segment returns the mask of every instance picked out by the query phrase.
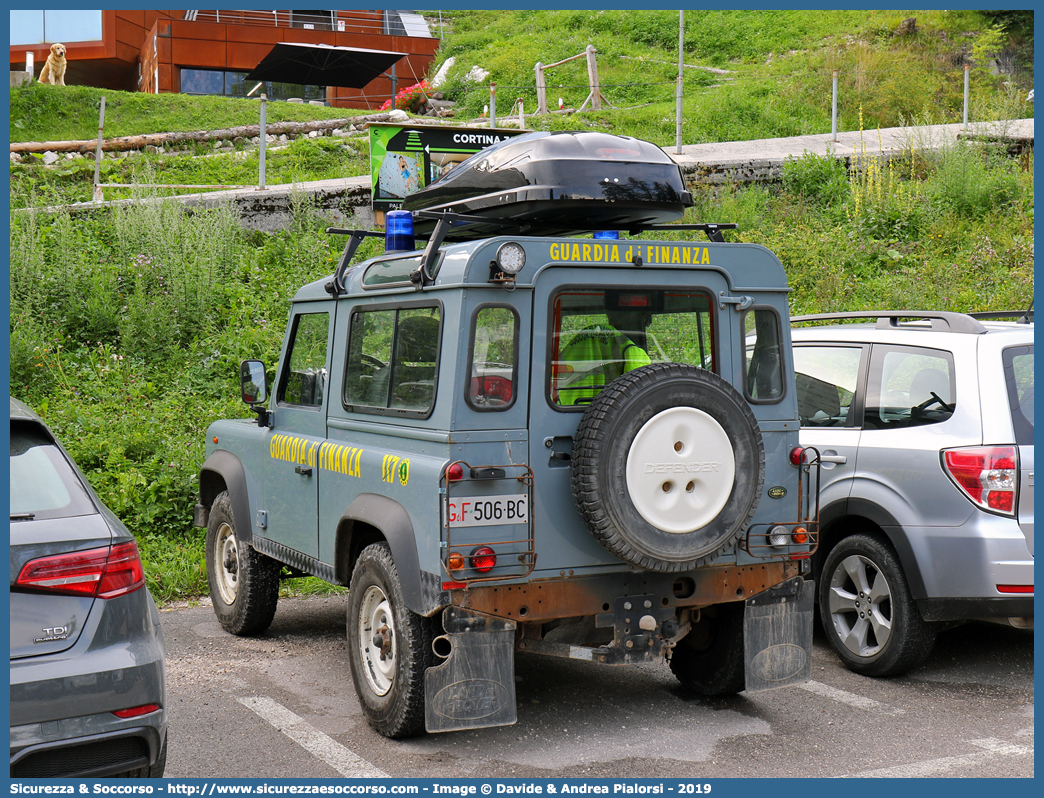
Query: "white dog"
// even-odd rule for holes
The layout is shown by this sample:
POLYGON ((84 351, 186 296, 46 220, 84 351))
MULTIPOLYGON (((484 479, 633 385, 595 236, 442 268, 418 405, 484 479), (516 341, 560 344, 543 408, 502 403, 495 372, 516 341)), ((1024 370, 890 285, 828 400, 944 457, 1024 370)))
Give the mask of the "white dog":
POLYGON ((67 67, 66 48, 64 44, 56 43, 51 45, 50 52, 40 73, 39 82, 52 85, 65 85, 64 79, 67 67))

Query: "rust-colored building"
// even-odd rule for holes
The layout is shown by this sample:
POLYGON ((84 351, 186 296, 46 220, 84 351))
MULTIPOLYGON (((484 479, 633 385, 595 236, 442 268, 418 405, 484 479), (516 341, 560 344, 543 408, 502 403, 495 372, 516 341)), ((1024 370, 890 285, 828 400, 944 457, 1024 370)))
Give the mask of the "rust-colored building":
POLYGON ((144 10, 70 11, 11 11, 11 37, 10 56, 12 70, 23 69, 28 51, 34 54, 35 72, 38 76, 53 42, 66 44, 68 64, 66 83, 149 93, 190 93, 244 96, 258 83, 245 77, 279 42, 329 45, 390 51, 405 54, 390 70, 361 89, 266 82, 254 95, 264 92, 272 99, 322 100, 333 106, 374 109, 400 89, 423 79, 439 44, 422 17, 412 12, 389 10, 210 10, 206 11, 144 10))

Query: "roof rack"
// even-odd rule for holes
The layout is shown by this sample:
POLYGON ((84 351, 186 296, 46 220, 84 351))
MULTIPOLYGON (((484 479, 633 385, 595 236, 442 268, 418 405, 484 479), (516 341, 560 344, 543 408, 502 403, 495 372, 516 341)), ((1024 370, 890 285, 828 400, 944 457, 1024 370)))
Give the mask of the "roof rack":
POLYGON ((877 329, 898 329, 900 319, 913 321, 922 320, 931 322, 931 330, 973 334, 981 334, 987 332, 986 327, 970 314, 940 311, 898 310, 896 311, 862 311, 805 315, 791 317, 791 323, 836 320, 870 319, 877 321, 877 329))
POLYGON ((1029 324, 1034 322, 1034 313, 1032 303, 1028 310, 975 312, 967 314, 975 319, 982 320, 998 320, 1013 319, 1020 324, 1029 324))
MULTIPOLYGON (((412 214, 417 217, 436 220, 435 227, 429 231, 418 231, 414 237, 427 240, 420 266, 411 276, 411 281, 420 286, 432 283, 430 267, 434 262, 439 248, 452 229, 478 225, 489 225, 494 221, 496 225, 521 235, 527 235, 533 227, 529 222, 461 214, 445 211, 416 210, 412 214)), ((345 246, 332 278, 325 286, 326 291, 335 297, 345 292, 344 276, 358 247, 366 237, 385 237, 384 232, 332 227, 327 227, 325 233, 348 235, 349 239, 345 246)), ((727 243, 722 231, 739 228, 737 223, 695 223, 691 224, 645 224, 620 228, 633 235, 643 232, 683 231, 692 230, 704 232, 712 243, 727 243)), ((591 227, 592 232, 615 228, 591 227)))

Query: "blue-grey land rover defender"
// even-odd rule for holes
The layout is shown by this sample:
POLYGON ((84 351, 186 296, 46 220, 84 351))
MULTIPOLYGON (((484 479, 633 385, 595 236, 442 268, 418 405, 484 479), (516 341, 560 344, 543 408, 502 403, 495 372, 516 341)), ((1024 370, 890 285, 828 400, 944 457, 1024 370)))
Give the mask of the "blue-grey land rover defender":
POLYGON ((817 536, 817 473, 799 447, 786 278, 779 260, 762 246, 724 241, 724 225, 671 225, 692 202, 679 168, 654 144, 598 133, 533 133, 485 149, 415 196, 412 210, 388 215, 393 252, 352 265, 357 246, 373 232, 341 230, 349 239, 335 273, 301 288, 294 299, 272 391, 259 360, 241 364, 242 392, 257 419, 217 421, 209 428, 195 523, 207 528, 207 568, 213 606, 223 628, 239 636, 262 633, 275 616, 279 578, 312 575, 349 588, 347 627, 351 674, 364 713, 377 732, 392 737, 515 723, 514 655, 523 652, 617 664, 665 660, 687 690, 710 696, 805 682, 811 673, 812 588, 805 576, 817 536))

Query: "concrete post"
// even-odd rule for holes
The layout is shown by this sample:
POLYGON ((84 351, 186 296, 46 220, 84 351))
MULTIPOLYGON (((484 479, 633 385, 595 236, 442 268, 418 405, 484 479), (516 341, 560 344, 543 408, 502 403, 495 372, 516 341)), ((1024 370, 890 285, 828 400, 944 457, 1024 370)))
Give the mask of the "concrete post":
POLYGON ((838 140, 837 115, 838 87, 838 69, 833 70, 832 82, 833 86, 832 91, 832 141, 836 143, 838 140))
POLYGON ((98 129, 98 136, 96 148, 93 190, 93 201, 98 202, 103 202, 103 191, 99 184, 100 182, 100 163, 103 156, 102 147, 105 107, 105 97, 101 96, 98 129))
POLYGON ((682 154, 682 137, 683 91, 683 76, 684 28, 684 11, 679 9, 679 36, 678 59, 678 69, 676 91, 676 154, 682 154))
POLYGON ((260 126, 259 149, 259 181, 258 190, 265 190, 266 186, 266 153, 267 135, 266 130, 267 98, 265 93, 260 94, 260 126))
POLYGON ((970 83, 970 64, 964 64, 964 93, 963 116, 963 131, 966 132, 968 123, 969 111, 970 83))

